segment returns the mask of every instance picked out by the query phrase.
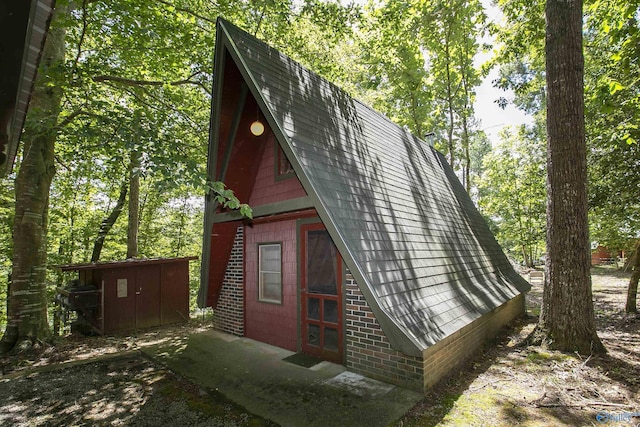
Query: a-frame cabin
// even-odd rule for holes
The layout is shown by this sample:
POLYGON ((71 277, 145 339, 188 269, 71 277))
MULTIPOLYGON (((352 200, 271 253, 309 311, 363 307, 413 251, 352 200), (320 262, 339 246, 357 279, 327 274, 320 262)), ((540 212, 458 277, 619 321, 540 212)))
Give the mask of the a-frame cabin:
POLYGON ((216 326, 224 331, 343 364, 351 371, 423 391, 466 360, 475 349, 507 323, 524 312, 524 294, 530 287, 514 270, 443 156, 423 141, 285 55, 224 20, 218 20, 208 166, 209 179, 224 181, 240 200, 252 206, 254 220, 243 220, 238 212, 220 209, 211 196, 207 196, 199 305, 213 307, 216 326), (257 120, 265 126, 264 133, 256 137, 249 128, 257 120))

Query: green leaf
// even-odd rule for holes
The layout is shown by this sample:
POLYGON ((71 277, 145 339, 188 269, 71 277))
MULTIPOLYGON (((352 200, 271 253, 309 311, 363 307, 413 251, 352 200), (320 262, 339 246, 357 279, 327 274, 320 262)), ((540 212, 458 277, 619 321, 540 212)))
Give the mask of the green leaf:
POLYGON ((625 88, 623 85, 616 81, 610 81, 609 86, 609 92, 611 95, 615 94, 619 91, 624 90, 625 88))
POLYGON ((251 219, 253 218, 253 214, 252 209, 248 204, 241 204, 239 208, 240 209, 240 213, 245 217, 251 219))

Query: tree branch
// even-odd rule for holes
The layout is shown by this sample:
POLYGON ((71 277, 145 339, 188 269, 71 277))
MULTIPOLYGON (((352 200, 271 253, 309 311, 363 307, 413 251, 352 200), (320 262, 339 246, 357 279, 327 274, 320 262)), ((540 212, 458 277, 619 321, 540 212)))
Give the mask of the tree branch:
POLYGON ((115 206, 107 218, 104 219, 101 224, 96 238, 94 241, 94 245, 91 258, 91 262, 96 262, 99 260, 105 239, 112 227, 120 215, 123 209, 128 188, 128 179, 125 179, 120 188, 119 198, 118 199, 115 206))
POLYGON ((81 115, 91 115, 86 111, 81 109, 75 111, 67 116, 56 125, 56 128, 60 129, 66 126, 72 122, 75 118, 81 115))
POLYGON ((201 131, 197 123, 188 115, 178 109, 175 105, 168 103, 164 100, 159 98, 149 91, 144 87, 142 87, 142 92, 153 99, 157 101, 160 106, 151 103, 142 98, 137 92, 127 88, 123 90, 135 99, 144 105, 154 110, 159 111, 163 111, 162 107, 170 109, 181 116, 189 123, 190 123, 192 128, 199 132, 201 131))
POLYGON ((178 11, 186 13, 192 15, 197 18, 204 20, 215 25, 216 21, 210 18, 208 18, 193 11, 193 10, 176 6, 167 1, 161 0, 157 0, 157 2, 173 8, 178 11))
POLYGON ((207 94, 211 95, 209 89, 201 82, 196 80, 192 80, 192 78, 203 72, 198 72, 193 74, 186 79, 171 82, 167 82, 150 80, 143 80, 131 79, 117 76, 101 75, 93 77, 92 80, 96 82, 106 83, 111 82, 131 86, 161 86, 166 85, 175 86, 191 84, 190 85, 200 86, 207 94))
POLYGON ((76 56, 73 65, 73 74, 76 73, 79 60, 82 53, 82 45, 84 41, 86 34, 88 26, 87 9, 88 0, 84 0, 82 4, 82 22, 83 24, 78 43, 76 56))
POLYGON ((200 85, 202 84, 196 81, 190 80, 191 76, 187 79, 170 82, 157 81, 147 80, 142 80, 130 79, 116 76, 100 75, 92 78, 93 81, 98 82, 105 82, 109 81, 123 84, 133 86, 157 86, 170 85, 174 86, 187 84, 200 85))
POLYGON ((54 155, 54 159, 63 167, 68 171, 70 171, 71 170, 69 166, 65 164, 62 160, 58 155, 54 155))

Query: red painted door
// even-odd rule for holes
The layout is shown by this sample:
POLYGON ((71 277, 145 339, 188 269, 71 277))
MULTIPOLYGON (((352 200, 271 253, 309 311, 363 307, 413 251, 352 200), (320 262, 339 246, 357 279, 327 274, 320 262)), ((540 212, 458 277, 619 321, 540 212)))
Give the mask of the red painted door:
POLYGON ((161 266, 158 264, 151 265, 139 266, 136 269, 135 297, 136 303, 136 320, 135 324, 136 328, 145 328, 160 325, 160 270, 161 266))
POLYGON ((136 326, 136 298, 135 294, 136 284, 135 268, 106 269, 102 274, 103 294, 103 308, 102 315, 103 333, 107 334, 119 331, 134 329, 136 326))
POLYGON ((343 363, 342 291, 342 260, 323 224, 319 223, 301 226, 301 255, 302 259, 301 266, 302 334, 302 351, 306 353, 332 362, 343 363))

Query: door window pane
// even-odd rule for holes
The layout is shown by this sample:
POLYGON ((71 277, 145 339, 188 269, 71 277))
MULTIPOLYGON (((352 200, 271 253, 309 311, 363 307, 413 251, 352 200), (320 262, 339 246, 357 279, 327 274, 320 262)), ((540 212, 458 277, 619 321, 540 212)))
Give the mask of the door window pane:
POLYGON ((328 350, 334 351, 338 351, 338 332, 335 328, 324 327, 324 348, 328 350))
POLYGON ((308 326, 308 344, 314 346, 320 346, 320 328, 318 325, 310 324, 308 326))
POLYGON ((324 321, 332 323, 338 323, 338 312, 337 301, 325 299, 324 302, 324 321))
POLYGON ((307 318, 309 319, 316 320, 320 320, 320 300, 317 298, 308 298, 307 314, 307 318))
POLYGON ((282 299, 281 248, 281 244, 267 244, 265 245, 259 245, 259 273, 258 277, 259 283, 259 301, 282 303, 282 299))
POLYGON ((309 293, 316 293, 332 295, 337 295, 337 275, 336 250, 327 231, 325 230, 307 231, 307 285, 309 293))

